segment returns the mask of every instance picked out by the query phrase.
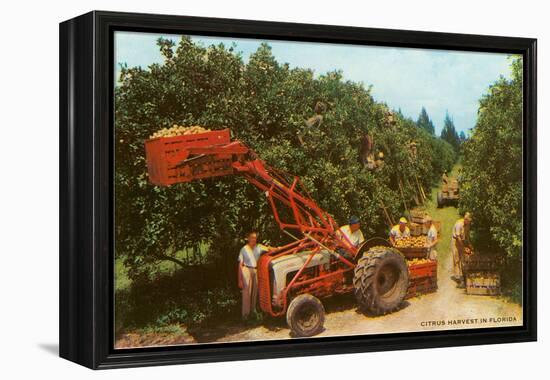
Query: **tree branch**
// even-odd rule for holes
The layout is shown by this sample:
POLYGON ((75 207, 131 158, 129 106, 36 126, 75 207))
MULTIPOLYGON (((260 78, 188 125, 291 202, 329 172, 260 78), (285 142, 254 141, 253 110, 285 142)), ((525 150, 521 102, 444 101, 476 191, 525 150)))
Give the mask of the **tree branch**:
POLYGON ((161 254, 155 254, 153 255, 161 260, 165 260, 170 261, 179 265, 183 267, 187 265, 182 261, 173 257, 167 255, 161 254))

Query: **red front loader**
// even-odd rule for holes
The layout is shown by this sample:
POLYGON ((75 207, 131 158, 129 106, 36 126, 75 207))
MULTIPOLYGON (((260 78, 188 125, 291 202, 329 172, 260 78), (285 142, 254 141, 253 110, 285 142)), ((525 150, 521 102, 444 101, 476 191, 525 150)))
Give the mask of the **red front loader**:
POLYGON ((146 141, 146 151, 149 179, 154 185, 165 186, 219 176, 240 175, 264 193, 271 206, 274 216, 281 229, 292 238, 293 242, 261 256, 257 266, 260 308, 272 316, 285 316, 290 328, 296 336, 312 336, 323 330, 324 308, 320 300, 333 295, 353 292, 361 309, 376 315, 392 312, 401 305, 407 293, 409 277, 406 261, 401 253, 388 245, 386 240, 377 238, 369 240, 359 248, 353 247, 346 237, 338 232, 338 227, 331 215, 319 207, 310 197, 298 177, 286 174, 268 166, 250 149, 240 141, 230 141, 229 129, 190 135, 153 139, 146 141))

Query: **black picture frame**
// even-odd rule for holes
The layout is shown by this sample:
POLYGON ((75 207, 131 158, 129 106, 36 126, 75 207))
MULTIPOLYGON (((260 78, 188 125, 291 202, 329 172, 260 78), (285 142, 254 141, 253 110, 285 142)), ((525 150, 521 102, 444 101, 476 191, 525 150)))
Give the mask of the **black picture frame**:
POLYGON ((536 39, 348 27, 178 16, 93 11, 60 24, 60 298, 60 356, 93 369, 207 362, 406 349, 535 341, 537 336, 536 239, 536 124, 537 118, 536 39), (286 40, 490 52, 503 52, 521 54, 524 60, 524 123, 523 138, 524 195, 523 326, 479 329, 318 338, 277 341, 247 342, 114 350, 113 345, 113 124, 113 32, 119 30, 286 40))

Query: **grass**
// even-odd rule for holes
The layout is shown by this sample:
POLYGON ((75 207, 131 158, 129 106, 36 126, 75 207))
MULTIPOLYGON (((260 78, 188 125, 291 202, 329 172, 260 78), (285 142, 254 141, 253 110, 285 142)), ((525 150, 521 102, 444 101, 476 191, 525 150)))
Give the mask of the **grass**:
MULTIPOLYGON (((115 260, 115 291, 126 290, 131 286, 132 282, 128 275, 128 269, 124 266, 123 257, 117 257, 115 260)), ((171 274, 181 267, 179 265, 170 261, 162 261, 158 263, 159 272, 162 274, 171 274)), ((180 260, 187 262, 194 259, 190 250, 183 249, 175 253, 175 257, 180 260)), ((200 243, 199 258, 205 261, 208 251, 208 244, 204 243, 200 243)))
POLYGON ((137 329, 136 331, 143 334, 160 334, 183 335, 187 335, 187 330, 182 325, 173 323, 168 325, 158 326, 153 326, 149 325, 140 329, 137 329))
POLYGON ((129 288, 131 284, 131 280, 128 276, 127 269, 124 265, 123 261, 120 257, 115 260, 115 290, 118 291, 124 290, 129 288))
MULTIPOLYGON (((432 216, 433 220, 441 221, 442 225, 439 243, 436 248, 438 253, 438 259, 441 263, 448 259, 451 254, 451 241, 452 229, 456 220, 461 217, 456 207, 451 207, 437 208, 437 193, 440 187, 432 188, 430 201, 425 204, 426 211, 432 216)), ((509 302, 520 304, 522 303, 522 290, 521 286, 515 286, 516 283, 513 276, 508 278, 510 279, 510 285, 506 286, 505 280, 502 286, 502 298, 509 302)), ((449 176, 455 178, 458 174, 458 169, 462 167, 459 163, 453 169, 449 176)))
MULTIPOLYGON (((441 232, 437 246, 438 258, 442 260, 446 259, 450 253, 451 249, 450 248, 451 243, 452 229, 456 220, 460 218, 460 217, 457 207, 449 206, 442 208, 437 208, 437 194, 440 189, 440 186, 432 188, 430 200, 424 206, 426 210, 433 219, 433 220, 441 222, 441 232)), ((456 177, 458 174, 458 170, 462 166, 458 164, 453 169, 449 175, 451 177, 456 177)))

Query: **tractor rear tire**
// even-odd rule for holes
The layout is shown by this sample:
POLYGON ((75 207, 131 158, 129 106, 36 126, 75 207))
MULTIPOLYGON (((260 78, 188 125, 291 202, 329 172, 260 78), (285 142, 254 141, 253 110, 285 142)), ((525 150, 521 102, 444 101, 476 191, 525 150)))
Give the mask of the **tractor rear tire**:
POLYGON ((444 205, 444 201, 443 196, 441 192, 438 192, 437 195, 437 206, 438 208, 442 208, 444 205))
POLYGON ((325 311, 323 306, 319 299, 309 294, 302 294, 294 298, 287 309, 286 316, 287 323, 293 334, 298 337, 310 337, 318 334, 323 331, 323 327, 325 318, 325 311))
POLYGON ((409 282, 408 266, 402 254, 393 248, 379 246, 372 248, 363 254, 359 260, 354 273, 354 289, 355 296, 361 310, 376 315, 383 315, 397 310, 401 305, 407 293, 409 282))

